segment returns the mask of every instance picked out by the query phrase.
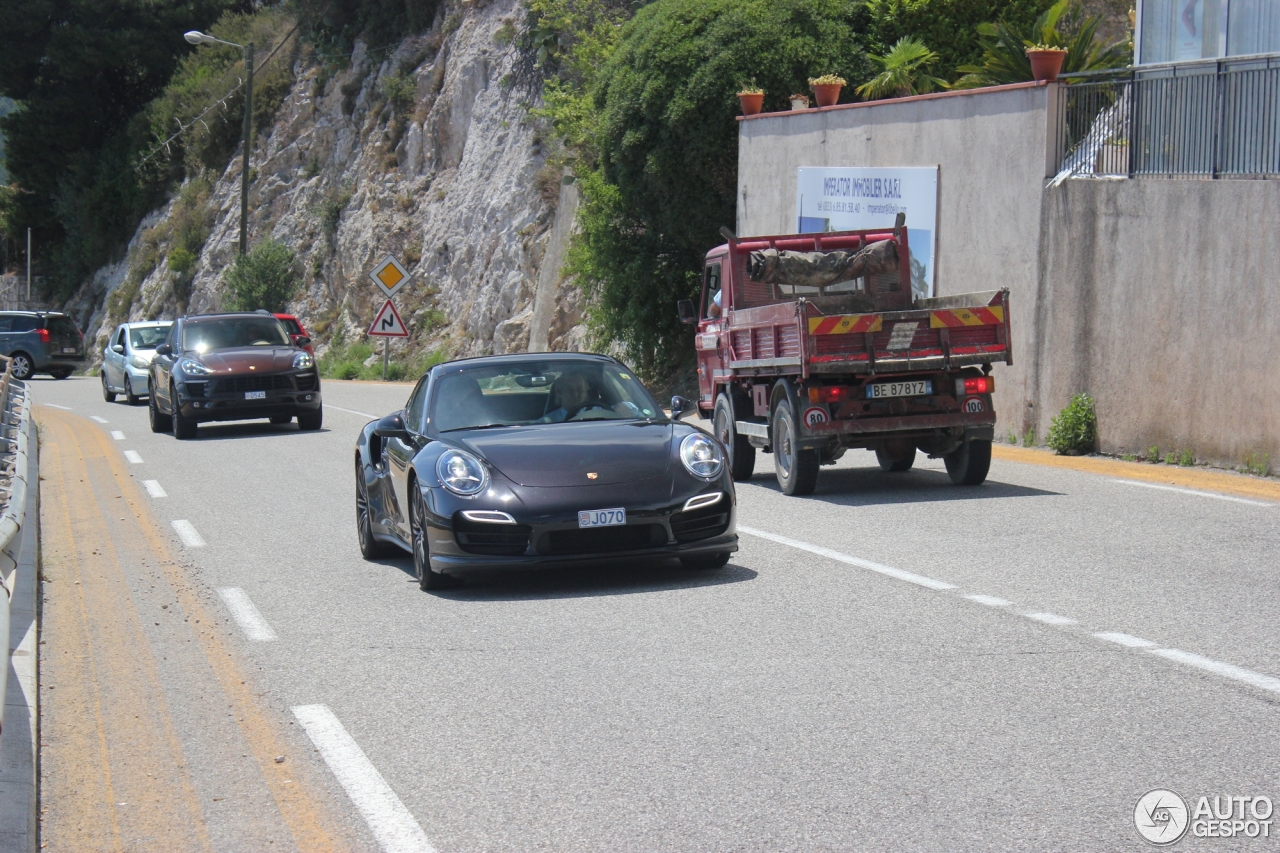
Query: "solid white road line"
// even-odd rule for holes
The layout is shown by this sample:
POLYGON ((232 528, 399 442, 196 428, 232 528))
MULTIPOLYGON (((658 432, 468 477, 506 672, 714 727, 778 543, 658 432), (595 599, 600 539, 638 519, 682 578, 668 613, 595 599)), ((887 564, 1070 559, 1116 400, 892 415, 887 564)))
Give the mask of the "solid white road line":
POLYGON ((90 416, 92 420, 93 420, 99 423, 104 424, 108 423, 108 420, 103 418, 99 416, 90 416))
POLYGON ((257 642, 275 641, 278 636, 242 588, 222 588, 217 591, 226 604, 232 615, 250 640, 257 642))
POLYGON ((364 417, 371 419, 375 419, 381 417, 381 416, 355 410, 348 409, 326 403, 322 404, 325 409, 331 409, 364 417))
POLYGON ((947 590, 956 588, 955 585, 913 573, 858 558, 819 546, 745 526, 739 525, 737 530, 742 533, 766 539, 836 561, 852 565, 934 590, 947 590))
POLYGON ((1022 614, 1026 617, 1046 624, 1055 625, 1068 625, 1077 624, 1076 620, 1071 619, 1067 617, 1047 612, 1034 612, 1022 614))
POLYGON ((120 441, 125 440, 125 436, 123 432, 118 430, 111 431, 111 435, 114 440, 120 441))
POLYGON ((1270 507, 1276 506, 1276 504, 1202 491, 1135 481, 1118 479, 1113 479, 1112 482, 1127 485, 1173 492, 1234 502, 1255 506, 1270 507))
POLYGON ((163 498, 168 496, 165 491, 156 480, 143 480, 143 485, 148 493, 153 498, 163 498))
POLYGON ((419 824, 339 721, 325 705, 294 706, 293 712, 342 786, 364 818, 383 851, 387 853, 436 853, 419 824))
POLYGON ((71 411, 73 408, 65 406, 49 403, 45 403, 45 405, 62 410, 67 411, 71 411))
POLYGON ((133 450, 125 450, 123 453, 126 459, 131 463, 136 463, 134 464, 142 463, 143 461, 139 453, 133 450))
POLYGON ((1176 649, 1162 648, 1149 649, 1149 652, 1167 659, 1207 671, 1223 677, 1235 680, 1275 693, 1280 693, 1280 679, 1176 649))
POLYGON ((173 520, 172 525, 184 545, 191 548, 204 547, 206 543, 190 522, 186 520, 173 520))
POLYGON ((973 594, 964 596, 976 602, 993 607, 1005 607, 1013 603, 1008 600, 993 596, 982 594, 973 594))
POLYGON ((1124 633, 1118 632, 1093 633, 1094 637, 1124 646, 1132 648, 1152 648, 1157 645, 1150 641, 1124 633))

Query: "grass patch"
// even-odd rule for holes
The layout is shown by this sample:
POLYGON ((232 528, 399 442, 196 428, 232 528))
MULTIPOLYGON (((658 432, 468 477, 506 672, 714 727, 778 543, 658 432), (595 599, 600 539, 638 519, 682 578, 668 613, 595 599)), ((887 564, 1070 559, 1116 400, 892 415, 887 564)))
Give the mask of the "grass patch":
POLYGON ((1263 454, 1250 453, 1243 462, 1239 470, 1243 473, 1247 473, 1257 476, 1268 476, 1270 469, 1269 455, 1263 454))
POLYGON ((1037 438, 1035 426, 1030 426, 1024 433, 1022 439, 1022 447, 1034 447, 1037 443, 1037 438))

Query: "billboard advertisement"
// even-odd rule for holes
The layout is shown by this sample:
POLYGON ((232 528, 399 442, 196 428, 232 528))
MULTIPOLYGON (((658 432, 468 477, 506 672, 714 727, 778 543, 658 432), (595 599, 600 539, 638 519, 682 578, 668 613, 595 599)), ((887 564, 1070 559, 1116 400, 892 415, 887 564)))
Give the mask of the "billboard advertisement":
POLYGON ((938 166, 892 168, 870 167, 802 167, 798 169, 797 202, 798 233, 891 228, 899 212, 905 212, 911 258, 911 273, 913 293, 917 298, 935 295, 934 277, 937 227, 938 166))

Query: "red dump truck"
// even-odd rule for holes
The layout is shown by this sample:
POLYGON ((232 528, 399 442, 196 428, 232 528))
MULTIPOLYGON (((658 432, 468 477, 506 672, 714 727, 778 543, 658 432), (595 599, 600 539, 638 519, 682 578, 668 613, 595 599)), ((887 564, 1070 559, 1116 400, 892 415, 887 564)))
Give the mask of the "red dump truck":
POLYGON ((944 461, 952 481, 961 486, 983 483, 989 467, 994 424, 992 363, 1012 363, 1007 289, 937 298, 913 297, 907 229, 900 213, 894 229, 738 238, 723 228, 727 242, 706 254, 700 303, 684 299, 679 306, 682 322, 695 324, 700 410, 727 449, 734 479, 743 481, 752 475, 757 449, 773 454, 778 481, 787 495, 812 493, 822 464, 833 464, 849 447, 873 450, 885 471, 906 471, 913 465, 917 450, 944 461))

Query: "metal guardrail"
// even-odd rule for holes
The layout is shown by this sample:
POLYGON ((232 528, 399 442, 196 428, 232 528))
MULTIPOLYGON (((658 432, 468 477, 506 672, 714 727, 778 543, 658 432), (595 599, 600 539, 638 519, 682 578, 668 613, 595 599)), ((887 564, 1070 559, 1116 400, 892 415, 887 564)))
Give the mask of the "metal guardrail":
POLYGON ((1131 68, 1116 72, 1063 76, 1064 92, 1060 100, 1058 151, 1064 152, 1059 177, 1110 176, 1184 178, 1259 178, 1280 176, 1280 56, 1260 56, 1131 68))
MULTIPOLYGON (((0 585, 4 592, 4 600, 0 605, 0 637, 9 637, 10 605, 16 580, 16 572, 23 545, 22 531, 27 522, 25 515, 27 505, 29 461, 32 444, 31 433, 30 400, 24 383, 13 378, 10 360, 1 356, 6 367, 0 377, 0 497, 8 497, 0 518, 0 585)), ((5 696, 8 668, 7 664, 0 668, 0 697, 5 696)), ((3 701, 0 701, 0 726, 3 721, 3 701)))

